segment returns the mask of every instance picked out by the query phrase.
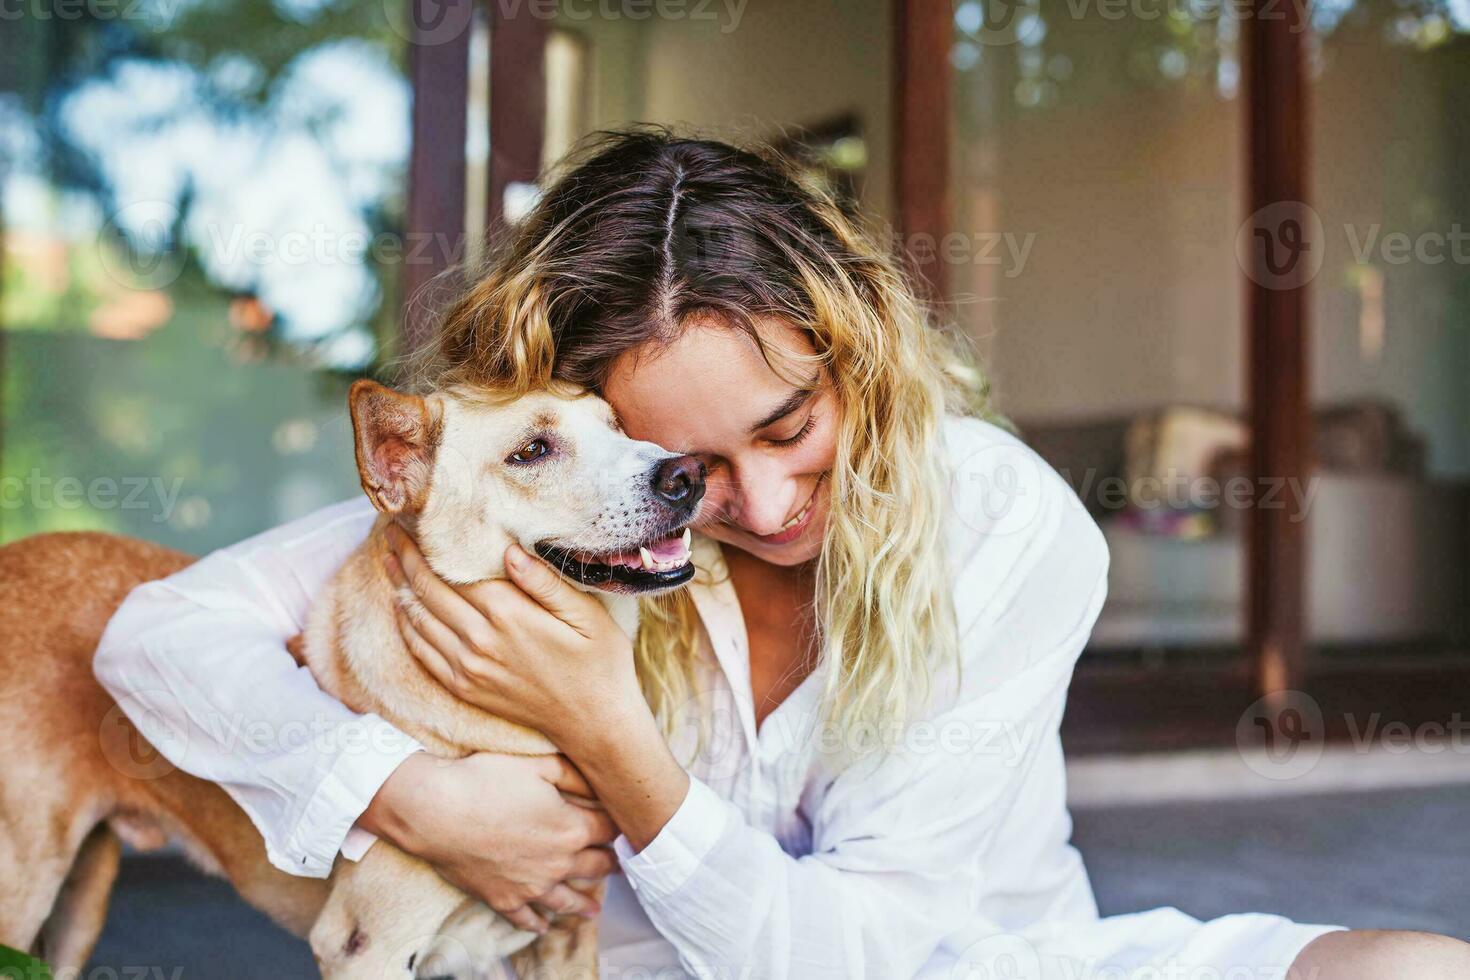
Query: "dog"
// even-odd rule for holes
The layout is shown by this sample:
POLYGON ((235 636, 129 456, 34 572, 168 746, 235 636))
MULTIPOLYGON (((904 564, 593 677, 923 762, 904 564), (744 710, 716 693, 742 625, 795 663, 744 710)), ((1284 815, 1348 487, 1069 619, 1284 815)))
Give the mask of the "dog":
MULTIPOLYGON (((247 817, 220 788, 175 769, 155 754, 92 676, 91 659, 108 618, 131 588, 184 568, 190 557, 146 542, 93 532, 37 535, 0 549, 0 603, 13 612, 0 629, 0 749, 6 761, 0 781, 0 865, 10 873, 0 895, 0 943, 41 955, 57 968, 84 966, 102 926, 120 855, 120 839, 146 850, 177 837, 200 866, 231 881, 241 896, 291 932, 308 938, 323 976, 333 980, 489 976, 508 955, 520 975, 596 977, 596 921, 559 917, 543 938, 517 929, 486 906, 449 885, 429 866, 380 840, 356 863, 340 858, 327 880, 293 877, 274 868, 247 817)), ((503 577, 503 554, 513 542, 540 556, 579 588, 596 594, 629 637, 637 630, 639 597, 683 586, 694 576, 689 531, 704 491, 704 465, 624 435, 609 404, 590 394, 539 392, 511 400, 483 391, 455 387, 419 397, 361 379, 350 388, 349 401, 360 482, 379 514, 370 535, 329 581, 311 609, 300 653, 323 688, 358 712, 377 712, 441 757, 461 757, 480 750, 533 756, 557 751, 542 735, 460 701, 438 684, 407 650, 395 623, 395 603, 417 601, 395 591, 384 569, 387 527, 395 522, 414 536, 433 571, 450 583, 465 584, 503 577)))

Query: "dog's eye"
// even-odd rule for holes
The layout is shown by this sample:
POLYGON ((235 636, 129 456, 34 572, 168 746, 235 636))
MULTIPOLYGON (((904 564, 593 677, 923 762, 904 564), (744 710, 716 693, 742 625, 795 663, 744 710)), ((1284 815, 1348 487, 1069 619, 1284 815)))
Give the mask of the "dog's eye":
POLYGON ((551 449, 544 440, 536 439, 528 442, 510 456, 510 460, 519 463, 529 463, 547 454, 551 449))

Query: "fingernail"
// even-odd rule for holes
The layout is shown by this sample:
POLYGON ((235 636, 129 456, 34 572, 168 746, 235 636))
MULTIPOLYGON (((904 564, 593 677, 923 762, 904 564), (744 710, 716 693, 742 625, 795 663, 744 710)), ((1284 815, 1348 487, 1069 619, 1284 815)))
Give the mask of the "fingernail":
POLYGON ((528 556, 526 552, 517 545, 511 545, 507 551, 506 557, 507 563, 518 570, 522 570, 527 566, 528 560, 528 556))

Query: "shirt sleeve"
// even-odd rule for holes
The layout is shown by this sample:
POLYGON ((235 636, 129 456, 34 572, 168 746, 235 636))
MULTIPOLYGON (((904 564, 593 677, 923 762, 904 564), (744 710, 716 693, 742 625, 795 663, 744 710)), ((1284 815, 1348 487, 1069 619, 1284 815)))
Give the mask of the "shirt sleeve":
MULTIPOLYGON (((375 714, 358 715, 319 688, 309 670, 296 664, 284 643, 304 628, 312 599, 371 530, 376 514, 367 500, 358 499, 331 507, 208 556, 172 576, 134 588, 109 622, 94 659, 94 674, 134 724, 172 764, 193 775, 220 784, 249 817, 263 837, 270 862, 285 872, 308 877, 327 877, 350 828, 394 769, 421 745, 375 714)), ((359 837, 355 857, 367 848, 359 837)))
MULTIPOLYGON (((623 869, 655 927, 674 944, 686 969, 701 976, 908 978, 920 973, 950 937, 982 935, 1007 928, 992 912, 997 897, 1030 887, 1004 852, 1013 844, 1001 830, 1034 822, 1033 831, 1045 835, 1059 813, 1065 821, 1065 786, 1057 743, 1067 686, 1106 595, 1107 550, 1100 532, 1066 485, 1028 450, 1013 444, 1030 482, 1008 482, 1009 491, 1031 494, 1019 511, 993 507, 956 526, 956 595, 963 663, 959 677, 922 720, 907 726, 891 754, 841 770, 811 804, 812 852, 799 858, 786 854, 773 836, 748 824, 740 810, 697 779, 673 817, 650 844, 635 855, 625 838, 616 842, 623 869)), ((967 490, 959 504, 977 503, 967 490)))

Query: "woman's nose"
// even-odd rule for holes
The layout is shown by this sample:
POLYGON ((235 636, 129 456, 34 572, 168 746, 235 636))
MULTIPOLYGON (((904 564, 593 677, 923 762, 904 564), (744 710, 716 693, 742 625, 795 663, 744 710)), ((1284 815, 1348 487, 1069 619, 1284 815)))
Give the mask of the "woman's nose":
POLYGON ((752 468, 741 471, 732 493, 728 510, 731 518, 744 529, 758 535, 767 535, 778 532, 787 519, 791 496, 789 482, 782 473, 764 472, 752 468))

